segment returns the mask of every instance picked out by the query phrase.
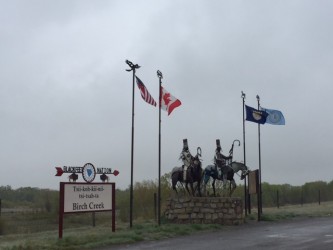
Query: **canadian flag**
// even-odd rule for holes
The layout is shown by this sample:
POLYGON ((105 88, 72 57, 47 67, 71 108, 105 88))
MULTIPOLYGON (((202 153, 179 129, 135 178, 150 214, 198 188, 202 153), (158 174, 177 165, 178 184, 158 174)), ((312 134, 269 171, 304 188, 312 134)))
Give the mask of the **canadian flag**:
POLYGON ((181 101, 175 97, 170 94, 166 89, 161 86, 161 104, 160 104, 162 109, 168 112, 168 115, 170 115, 172 111, 176 108, 181 105, 181 101))

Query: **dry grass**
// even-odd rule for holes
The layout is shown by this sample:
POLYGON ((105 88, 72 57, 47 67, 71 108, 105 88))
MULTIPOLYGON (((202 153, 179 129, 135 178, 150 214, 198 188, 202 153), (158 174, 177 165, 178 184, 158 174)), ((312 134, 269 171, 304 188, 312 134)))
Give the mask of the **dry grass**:
MULTIPOLYGON (((319 205, 318 203, 305 204, 301 205, 292 205, 280 206, 279 208, 275 207, 267 208, 263 208, 263 214, 261 218, 263 220, 271 221, 272 220, 277 220, 293 218, 298 217, 314 217, 333 216, 333 200, 328 202, 323 202, 319 205)), ((251 215, 248 216, 247 219, 252 220, 257 219, 257 208, 251 210, 251 215)))

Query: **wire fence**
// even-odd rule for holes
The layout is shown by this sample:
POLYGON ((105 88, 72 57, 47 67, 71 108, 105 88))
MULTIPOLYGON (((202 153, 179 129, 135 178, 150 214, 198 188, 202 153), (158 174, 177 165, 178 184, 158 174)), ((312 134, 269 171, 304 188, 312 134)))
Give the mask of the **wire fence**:
MULTIPOLYGON (((58 214, 54 213, 49 213, 44 211, 19 208, 15 209, 2 209, 0 220, 0 235, 15 234, 37 233, 38 232, 58 230, 59 228, 59 221, 58 214)), ((75 228, 86 226, 96 227, 99 226, 111 226, 112 221, 112 217, 111 212, 97 212, 95 213, 89 213, 67 214, 64 217, 64 229, 75 228)))

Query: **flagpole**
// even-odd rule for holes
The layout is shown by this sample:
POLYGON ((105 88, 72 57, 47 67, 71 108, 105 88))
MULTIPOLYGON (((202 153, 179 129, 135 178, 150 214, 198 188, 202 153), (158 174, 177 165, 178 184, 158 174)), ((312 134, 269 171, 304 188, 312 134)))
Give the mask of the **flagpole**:
MULTIPOLYGON (((262 213, 262 192, 261 171, 261 146, 260 129, 260 123, 258 123, 258 138, 259 156, 259 197, 258 195, 259 199, 258 204, 259 205, 258 212, 258 219, 259 221, 262 213)), ((258 94, 256 97, 257 98, 258 106, 258 110, 260 110, 260 98, 258 94)))
POLYGON ((131 69, 127 69, 128 72, 133 71, 133 75, 132 94, 132 127, 131 146, 131 175, 130 194, 130 228, 132 228, 133 214, 133 165, 134 145, 134 101, 135 93, 134 89, 135 85, 135 75, 136 69, 140 68, 141 67, 137 64, 134 65, 131 61, 127 60, 126 61, 126 65, 127 63, 130 68, 131 69))
MULTIPOLYGON (((242 94, 241 96, 243 100, 243 134, 243 154, 244 164, 246 167, 246 155, 245 138, 245 101, 246 95, 242 90, 242 94)), ((248 201, 248 194, 247 187, 246 176, 244 179, 244 199, 245 211, 245 215, 247 215, 247 210, 249 206, 248 201)))
POLYGON ((158 166, 159 170, 158 168, 158 225, 162 224, 161 223, 161 217, 160 219, 161 211, 161 87, 163 75, 161 74, 163 73, 158 70, 157 71, 157 75, 159 79, 159 149, 158 162, 159 160, 158 166))

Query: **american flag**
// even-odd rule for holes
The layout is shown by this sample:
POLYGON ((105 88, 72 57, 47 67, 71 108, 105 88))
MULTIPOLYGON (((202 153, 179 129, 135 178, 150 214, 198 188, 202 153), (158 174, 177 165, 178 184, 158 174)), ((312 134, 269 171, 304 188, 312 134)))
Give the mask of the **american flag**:
POLYGON ((141 95, 144 101, 154 106, 158 105, 157 104, 156 102, 150 94, 145 86, 141 80, 137 77, 136 76, 137 84, 137 85, 141 93, 141 95))

